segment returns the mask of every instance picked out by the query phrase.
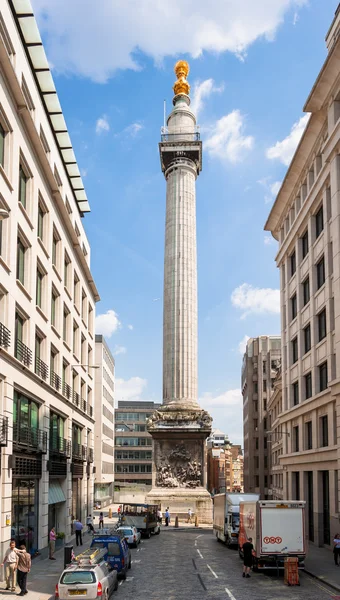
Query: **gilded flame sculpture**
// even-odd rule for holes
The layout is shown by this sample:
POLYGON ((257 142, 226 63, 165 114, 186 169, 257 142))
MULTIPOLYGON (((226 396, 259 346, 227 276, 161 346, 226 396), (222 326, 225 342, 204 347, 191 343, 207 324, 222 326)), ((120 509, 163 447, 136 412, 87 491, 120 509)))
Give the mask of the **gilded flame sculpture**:
POLYGON ((188 62, 183 60, 179 60, 175 65, 174 70, 177 76, 177 80, 174 85, 173 88, 175 95, 182 94, 189 95, 190 90, 190 86, 186 79, 187 75, 189 74, 190 68, 188 62))

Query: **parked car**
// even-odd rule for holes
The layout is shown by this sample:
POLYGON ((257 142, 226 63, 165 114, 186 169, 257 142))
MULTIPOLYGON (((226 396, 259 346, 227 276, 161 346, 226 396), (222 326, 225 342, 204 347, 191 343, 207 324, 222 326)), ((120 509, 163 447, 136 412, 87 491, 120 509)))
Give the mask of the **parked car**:
POLYGON ((119 533, 115 532, 110 534, 95 534, 91 544, 91 549, 106 549, 105 559, 112 569, 116 570, 119 576, 126 579, 128 569, 131 569, 131 551, 124 537, 119 533))
POLYGON ((89 600, 100 598, 104 600, 108 600, 114 591, 118 590, 118 576, 117 571, 111 569, 106 562, 104 558, 104 552, 99 553, 93 553, 99 555, 92 559, 88 557, 86 559, 73 562, 63 571, 57 584, 56 583, 55 596, 55 600, 68 600, 74 596, 78 596, 85 597, 89 600))
POLYGON ((137 527, 131 527, 125 526, 127 527, 120 527, 116 530, 124 535, 124 539, 125 539, 129 546, 137 547, 141 540, 141 533, 135 528, 137 527))

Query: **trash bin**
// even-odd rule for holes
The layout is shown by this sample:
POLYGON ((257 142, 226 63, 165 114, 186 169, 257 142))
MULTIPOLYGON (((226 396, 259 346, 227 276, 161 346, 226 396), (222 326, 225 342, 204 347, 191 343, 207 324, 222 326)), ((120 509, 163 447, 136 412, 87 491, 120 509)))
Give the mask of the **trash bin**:
POLYGON ((69 546, 65 546, 64 549, 64 568, 72 562, 73 549, 73 545, 69 546))

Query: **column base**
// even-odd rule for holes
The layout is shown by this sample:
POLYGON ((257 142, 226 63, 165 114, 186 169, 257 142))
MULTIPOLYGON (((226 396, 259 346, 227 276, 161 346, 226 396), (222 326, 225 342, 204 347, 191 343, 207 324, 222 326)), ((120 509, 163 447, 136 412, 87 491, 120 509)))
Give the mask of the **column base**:
POLYGON ((209 492, 203 487, 192 489, 184 488, 176 489, 153 488, 146 496, 146 503, 151 504, 158 504, 161 508, 164 518, 164 513, 167 507, 169 507, 172 525, 174 522, 176 515, 180 518, 186 518, 189 509, 191 509, 193 514, 193 523, 197 514, 199 524, 203 524, 212 525, 213 521, 213 503, 209 492))

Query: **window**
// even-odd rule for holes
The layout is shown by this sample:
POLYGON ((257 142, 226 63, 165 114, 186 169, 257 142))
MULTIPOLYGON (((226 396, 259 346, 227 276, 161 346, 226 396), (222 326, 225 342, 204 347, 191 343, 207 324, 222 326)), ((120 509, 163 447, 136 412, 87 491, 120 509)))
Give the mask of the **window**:
POLYGON ((81 338, 81 362, 84 366, 86 363, 86 339, 84 335, 82 333, 81 338))
POLYGON ((63 317, 63 338, 64 342, 68 343, 68 317, 70 313, 67 307, 64 304, 63 317))
POLYGON ((295 426, 294 428, 293 426, 293 452, 299 452, 299 426, 295 426))
POLYGON ((296 336, 292 341, 291 343, 292 347, 292 364, 294 364, 298 359, 298 340, 296 336))
POLYGON ((315 218, 316 238, 318 238, 324 228, 324 227, 323 206, 321 206, 317 213, 316 212, 315 218))
POLYGON ((82 320, 85 322, 87 314, 87 303, 86 305, 87 298, 84 289, 82 289, 82 307, 81 312, 82 320))
POLYGON ((329 416, 325 415, 320 418, 320 443, 321 447, 327 447, 328 445, 328 417, 329 416))
POLYGON ((266 392, 267 390, 267 381, 265 380, 263 380, 263 392, 266 392))
POLYGON ((39 202, 38 209, 38 215, 37 232, 37 236, 42 242, 44 239, 44 219, 46 212, 43 207, 41 203, 42 202, 39 202))
POLYGON ((56 229, 53 228, 52 249, 52 263, 58 270, 60 263, 59 249, 60 247, 60 237, 56 230, 56 229))
POLYGON ((301 239, 302 249, 302 257, 303 259, 307 256, 309 249, 308 230, 308 228, 301 239))
POLYGON ((307 353, 311 348, 311 331, 310 324, 309 324, 303 329, 304 339, 304 353, 307 353))
POLYGON ((16 277, 24 286, 25 278, 25 257, 26 249, 27 249, 24 245, 20 237, 18 237, 17 240, 17 268, 16 277))
POLYGON ((295 251, 291 254, 290 259, 290 265, 291 277, 296 271, 296 255, 295 251))
POLYGON ((64 285, 67 289, 68 287, 69 277, 69 273, 70 259, 67 253, 65 251, 64 260, 64 285))
POLYGON ((304 378, 305 380, 305 398, 307 399, 311 397, 312 395, 312 376, 310 371, 304 378))
POLYGON ((74 320, 73 329, 73 352, 76 356, 78 352, 78 332, 79 328, 76 322, 74 320))
POLYGON ((324 309, 317 315, 318 323, 318 341, 320 341, 325 338, 327 333, 326 326, 326 309, 324 309))
POLYGON ((37 267, 36 284, 36 305, 40 308, 42 308, 42 294, 43 282, 44 274, 37 267))
POLYGON ((295 319, 297 315, 297 297, 295 293, 294 295, 291 299, 291 320, 295 319))
POLYGON ((258 450, 259 448, 259 439, 257 436, 255 439, 255 449, 258 450))
POLYGON ((328 381, 327 366, 327 362, 324 363, 318 367, 319 371, 319 390, 320 392, 326 390, 328 386, 328 381))
POLYGON ((23 169, 22 165, 20 165, 19 170, 19 201, 26 210, 27 198, 27 186, 28 178, 26 174, 23 169))
POLYGON ((317 289, 321 289, 320 288, 325 282, 325 268, 324 255, 317 264, 316 266, 317 274, 317 289))
POLYGON ((52 288, 51 301, 51 325, 55 327, 56 327, 57 323, 57 304, 58 294, 54 288, 52 288))
POLYGON ((5 151, 5 142, 6 132, 0 122, 0 163, 2 167, 4 167, 5 151))
POLYGON ((309 422, 305 423, 305 448, 306 450, 310 450, 313 448, 312 431, 312 421, 307 421, 309 422))
POLYGON ((90 333, 93 334, 93 309, 91 305, 89 303, 88 308, 88 328, 90 333))
POLYGON ((293 406, 295 406, 299 404, 299 387, 298 382, 294 382, 292 386, 293 392, 293 406))
POLYGON ((79 305, 79 278, 76 272, 74 272, 74 283, 73 288, 74 286, 73 295, 73 300, 76 307, 80 306, 79 305))
POLYGON ((309 302, 310 298, 310 285, 309 278, 308 276, 302 284, 303 290, 303 306, 304 306, 309 302))

